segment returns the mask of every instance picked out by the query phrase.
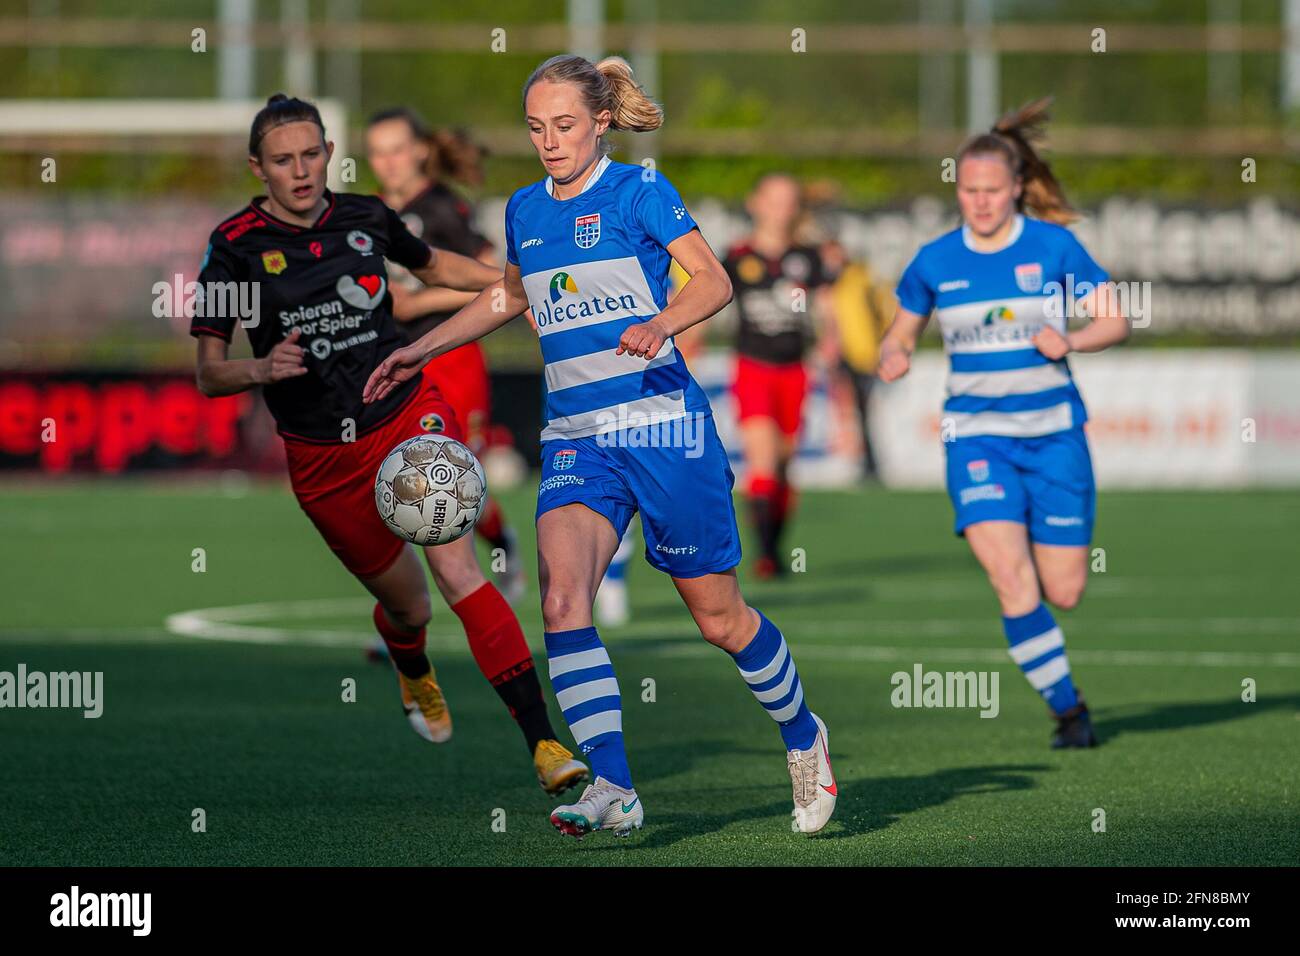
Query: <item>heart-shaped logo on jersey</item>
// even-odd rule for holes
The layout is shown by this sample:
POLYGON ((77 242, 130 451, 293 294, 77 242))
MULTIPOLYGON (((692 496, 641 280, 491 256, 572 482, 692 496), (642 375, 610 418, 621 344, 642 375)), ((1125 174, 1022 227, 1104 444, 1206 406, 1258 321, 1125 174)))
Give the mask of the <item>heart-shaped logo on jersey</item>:
POLYGON ((337 280, 336 289, 338 294, 347 304, 360 309, 371 310, 376 307, 386 292, 386 283, 384 277, 377 275, 364 275, 355 279, 350 275, 345 274, 337 280))

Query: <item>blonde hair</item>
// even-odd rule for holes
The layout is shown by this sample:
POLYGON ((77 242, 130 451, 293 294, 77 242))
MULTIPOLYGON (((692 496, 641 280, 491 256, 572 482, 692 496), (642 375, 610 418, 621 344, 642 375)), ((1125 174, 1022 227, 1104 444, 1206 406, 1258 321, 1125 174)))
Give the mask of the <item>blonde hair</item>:
POLYGON ((1049 117, 1048 110, 1052 101, 1051 97, 1044 97, 1004 114, 988 133, 976 135, 962 144, 957 157, 958 164, 968 155, 997 155, 1004 159, 1014 175, 1022 180, 1022 193, 1017 202, 1017 209, 1023 212, 1026 207, 1038 218, 1065 226, 1080 218, 1064 195, 1063 189, 1048 165, 1039 155, 1037 149, 1045 139, 1045 125, 1049 117))
POLYGON ((643 132, 659 128, 663 122, 663 110, 637 82, 627 61, 617 56, 608 57, 595 64, 578 55, 559 55, 546 60, 534 70, 522 88, 525 105, 529 90, 536 82, 574 83, 579 89, 584 103, 594 115, 606 109, 611 113, 610 129, 643 132))

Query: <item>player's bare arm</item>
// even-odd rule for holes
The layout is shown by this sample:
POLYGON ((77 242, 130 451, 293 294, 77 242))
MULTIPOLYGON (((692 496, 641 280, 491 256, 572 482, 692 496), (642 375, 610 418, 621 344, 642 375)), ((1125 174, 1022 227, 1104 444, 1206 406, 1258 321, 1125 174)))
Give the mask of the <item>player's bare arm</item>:
POLYGON ((203 336, 198 339, 197 354, 196 381, 199 391, 207 397, 232 395, 260 385, 265 385, 306 374, 303 349, 297 343, 300 332, 295 328, 289 336, 275 346, 262 358, 229 359, 229 343, 214 336, 203 336))
POLYGON ((1122 342, 1129 337, 1130 325, 1120 306, 1114 287, 1103 285, 1089 294, 1080 302, 1080 312, 1093 317, 1091 321, 1080 329, 1063 334, 1047 326, 1032 339, 1035 347, 1049 359, 1059 360, 1071 352, 1098 352, 1122 342))
POLYGON ((415 290, 410 290, 394 285, 390 287, 393 298, 393 313, 396 320, 401 323, 413 322, 433 312, 451 312, 461 308, 475 299, 475 292, 458 290, 440 287, 427 287, 415 290))
POLYGON ((692 230, 668 244, 667 251, 691 278, 662 312, 647 321, 630 326, 622 335, 616 354, 626 353, 650 359, 655 357, 667 339, 706 320, 723 308, 732 299, 732 284, 724 268, 698 230, 692 230))
POLYGON ((485 336, 525 311, 528 305, 518 266, 507 264, 505 274, 483 290, 474 300, 414 343, 391 354, 371 374, 363 391, 363 401, 368 404, 382 399, 403 382, 411 378, 432 359, 455 348, 485 336))
POLYGON ((432 249, 432 257, 424 267, 412 269, 412 273, 427 286, 474 292, 481 291, 501 278, 501 271, 476 259, 443 249, 432 249))
POLYGON ((906 374, 910 367, 910 358, 928 321, 928 317, 918 315, 900 306, 896 310, 894 319, 882 340, 878 373, 880 380, 887 383, 894 381, 906 374))

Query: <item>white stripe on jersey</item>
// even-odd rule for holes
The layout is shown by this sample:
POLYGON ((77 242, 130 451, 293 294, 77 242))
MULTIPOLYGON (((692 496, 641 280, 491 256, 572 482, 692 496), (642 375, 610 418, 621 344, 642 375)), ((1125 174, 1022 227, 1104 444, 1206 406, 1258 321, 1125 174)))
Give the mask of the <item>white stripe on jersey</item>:
POLYGON ((947 381, 949 396, 968 395, 983 397, 999 397, 1028 394, 1068 385, 1073 381, 1068 371, 1060 365, 1044 365, 1023 369, 971 372, 950 372, 947 381))
POLYGON ((653 425, 671 421, 686 416, 686 411, 683 392, 679 389, 664 394, 651 396, 613 406, 564 417, 551 419, 541 434, 541 440, 546 441, 555 438, 578 438, 609 433, 623 428, 645 424, 653 425))
POLYGON ((548 391, 553 392, 630 373, 651 369, 675 362, 676 352, 673 341, 669 338, 654 359, 647 361, 643 358, 624 353, 620 355, 613 349, 603 352, 596 352, 550 363, 545 366, 544 373, 548 391))
POLYGON ((953 422, 954 438, 962 438, 983 435, 996 435, 1010 437, 1035 437, 1069 429, 1074 426, 1072 408, 1070 402, 1064 402, 1040 410, 1012 412, 996 412, 990 411, 975 413, 944 411, 941 418, 953 422))
POLYGON ((1063 319, 1049 317, 1046 312, 1047 304, 1053 300, 1047 296, 1035 295, 973 302, 936 309, 936 313, 946 350, 949 354, 992 352, 1032 347, 1031 336, 1046 324, 1063 331, 1063 319), (1006 308, 1014 317, 1011 321, 995 317, 989 325, 982 324, 984 318, 993 308, 1006 308))
POLYGON ((639 261, 633 256, 574 264, 539 271, 521 277, 535 318, 539 337, 586 327, 620 319, 652 317, 659 312, 639 261), (558 286, 553 300, 551 283, 560 273, 567 274, 577 291, 572 293, 558 286))

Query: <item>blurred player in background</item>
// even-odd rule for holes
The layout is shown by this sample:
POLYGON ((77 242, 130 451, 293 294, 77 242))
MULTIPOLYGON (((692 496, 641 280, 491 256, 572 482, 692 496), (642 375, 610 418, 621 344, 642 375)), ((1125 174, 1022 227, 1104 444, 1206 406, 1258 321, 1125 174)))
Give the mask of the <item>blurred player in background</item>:
MULTIPOLYGON (((531 306, 539 335, 548 390, 537 513, 542 608, 552 684, 575 739, 591 760, 595 780, 576 803, 554 808, 550 821, 563 833, 580 837, 594 829, 627 835, 645 819, 624 749, 620 690, 610 658, 591 620, 594 594, 632 514, 640 511, 648 561, 671 578, 705 640, 728 652, 755 698, 780 729, 794 795, 793 828, 810 834, 826 826, 837 796, 823 723, 809 710, 791 653, 779 629, 743 600, 735 570, 741 555, 731 491, 733 476, 706 397, 675 348, 674 335, 713 316, 730 299, 730 282, 677 192, 661 173, 646 178, 642 166, 610 162, 603 138, 608 129, 646 131, 660 127, 663 114, 636 82, 626 62, 614 56, 596 65, 579 56, 557 56, 539 66, 524 85, 526 123, 547 177, 515 192, 506 207, 507 266, 503 280, 413 345, 392 354, 370 377, 364 397, 378 403, 413 377, 430 357, 492 332, 531 306), (665 298, 670 259, 676 259, 692 279, 670 305, 665 298)), ((706 813, 716 813, 716 794, 701 794, 706 813)))
MULTIPOLYGON (((425 650, 432 603, 419 554, 384 526, 374 501, 374 478, 380 462, 400 441, 429 432, 464 439, 458 418, 431 378, 416 376, 378 403, 363 404, 360 391, 371 372, 402 343, 390 311, 384 257, 401 264, 427 285, 479 291, 500 279, 499 270, 450 251, 430 248, 376 197, 332 193, 325 184, 332 149, 316 106, 278 94, 255 116, 250 134, 249 165, 268 190, 214 230, 200 270, 199 287, 228 289, 258 283, 260 311, 245 327, 255 358, 231 359, 227 354, 236 322, 234 311, 208 293, 196 311, 190 332, 198 339, 197 382, 205 396, 229 395, 259 387, 284 439, 291 482, 297 500, 337 557, 376 599, 372 618, 396 669, 404 711, 417 734, 436 744, 450 739, 453 721, 425 650)), ((540 783, 547 792, 559 792, 585 778, 587 769, 556 741, 529 649, 512 609, 480 570, 470 537, 421 550, 440 593, 462 622, 472 654, 525 736, 540 783)))
POLYGON ((1000 603, 1011 656, 1048 705, 1057 722, 1052 747, 1090 747, 1097 744, 1087 707, 1073 683, 1062 633, 1042 598, 1062 609, 1074 608, 1084 593, 1095 508, 1095 485, 1084 425, 1087 415, 1065 359, 1069 352, 1097 352, 1126 339, 1129 325, 1104 283, 1108 276, 1064 225, 1077 219, 1048 165, 1036 153, 1049 101, 1040 100, 1003 117, 990 132, 972 137, 957 152, 957 197, 963 225, 922 247, 903 274, 897 289, 899 308, 881 349, 880 379, 891 383, 906 373, 918 339, 932 312, 937 313, 950 367, 942 427, 947 459, 947 487, 956 513, 955 532, 964 536, 987 574, 1000 603), (1076 307, 1092 321, 1074 332, 1068 331, 1069 304, 1052 290, 1077 287, 1086 282, 1095 288, 1076 307))
POLYGON ((751 521, 761 549, 753 570, 758 577, 769 578, 785 572, 780 552, 780 538, 793 510, 794 495, 787 472, 795 451, 808 379, 804 356, 816 338, 814 297, 824 278, 817 248, 796 243, 794 236, 803 211, 799 184, 789 175, 774 172, 761 178, 745 204, 752 220, 752 232, 729 250, 723 261, 734 289, 737 318, 735 393, 746 469, 746 493, 751 521))
POLYGON ((868 265, 850 259, 840 241, 829 239, 820 244, 819 249, 829 285, 827 304, 832 321, 826 324, 827 340, 833 344, 837 378, 848 387, 859 426, 862 449, 862 478, 872 481, 878 480, 878 468, 870 435, 869 402, 878 367, 881 342, 892 318, 897 304, 890 289, 876 278, 868 265))
MULTIPOLYGON (((476 186, 483 182, 482 151, 460 131, 431 130, 415 112, 404 107, 377 112, 371 119, 366 134, 368 160, 380 185, 380 195, 414 234, 436 248, 445 248, 496 267, 498 263, 490 242, 472 227, 472 211, 467 202, 447 185, 448 180, 476 186)), ((467 434, 467 445, 478 455, 484 450, 490 418, 490 382, 482 347, 474 341, 431 362, 425 370, 460 417, 467 434)), ((473 298, 475 294, 425 286, 399 265, 390 269, 390 288, 393 298, 393 312, 406 343, 415 341, 473 298)), ((526 576, 517 552, 516 539, 497 500, 491 497, 474 531, 492 548, 503 551, 506 563, 497 580, 506 599, 517 604, 526 589, 526 576)))

